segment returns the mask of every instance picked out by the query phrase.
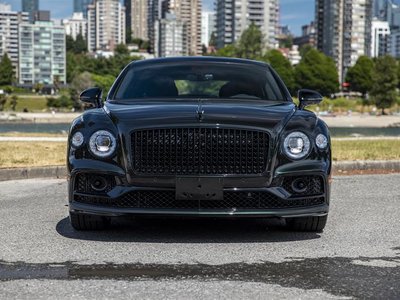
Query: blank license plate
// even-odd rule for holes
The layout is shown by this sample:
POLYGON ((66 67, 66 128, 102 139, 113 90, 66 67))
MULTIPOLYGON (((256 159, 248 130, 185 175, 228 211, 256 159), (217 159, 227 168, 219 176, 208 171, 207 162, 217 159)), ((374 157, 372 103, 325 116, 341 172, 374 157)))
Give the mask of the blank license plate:
POLYGON ((176 180, 176 200, 223 200, 223 178, 215 178, 185 177, 178 177, 176 180))

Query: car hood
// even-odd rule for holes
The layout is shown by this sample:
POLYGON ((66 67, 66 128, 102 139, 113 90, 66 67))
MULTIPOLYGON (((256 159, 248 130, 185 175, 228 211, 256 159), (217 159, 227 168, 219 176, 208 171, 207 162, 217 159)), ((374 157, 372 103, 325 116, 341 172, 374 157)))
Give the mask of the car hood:
POLYGON ((126 104, 107 102, 104 107, 105 110, 119 130, 126 132, 136 128, 153 127, 188 126, 199 126, 203 125, 222 126, 247 126, 263 128, 279 132, 294 113, 296 109, 295 105, 290 102, 262 101, 254 101, 250 100, 244 101, 230 101, 224 100, 216 101, 178 100, 176 101, 160 101, 130 102, 126 104))

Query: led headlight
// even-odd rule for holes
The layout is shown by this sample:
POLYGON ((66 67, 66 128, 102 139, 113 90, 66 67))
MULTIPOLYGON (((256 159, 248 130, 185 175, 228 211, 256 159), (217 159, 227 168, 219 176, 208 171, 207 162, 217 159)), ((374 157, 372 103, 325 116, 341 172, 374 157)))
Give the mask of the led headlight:
POLYGON ((318 134, 315 140, 316 144, 316 146, 320 149, 324 149, 326 148, 328 144, 328 140, 326 136, 322 134, 318 134))
POLYGON ((79 132, 77 132, 72 136, 71 141, 72 145, 76 148, 80 147, 83 143, 84 141, 84 137, 82 133, 78 131, 79 132))
POLYGON ((93 154, 98 157, 103 158, 109 157, 113 155, 115 151, 116 147, 116 140, 114 136, 109 132, 104 130, 100 130, 92 134, 89 141, 89 148, 92 153, 93 154))
POLYGON ((283 148, 284 148, 284 152, 289 158, 294 159, 300 159, 305 157, 309 153, 310 149, 310 142, 309 138, 303 133, 301 132, 292 132, 285 137, 283 148))

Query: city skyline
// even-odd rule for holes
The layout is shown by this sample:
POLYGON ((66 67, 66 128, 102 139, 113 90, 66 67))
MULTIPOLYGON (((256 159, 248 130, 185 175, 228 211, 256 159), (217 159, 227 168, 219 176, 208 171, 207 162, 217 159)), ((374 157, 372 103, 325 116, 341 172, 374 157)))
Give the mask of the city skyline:
MULTIPOLYGON (((301 31, 301 26, 307 24, 314 19, 315 0, 280 0, 280 7, 281 11, 280 22, 283 25, 288 25, 293 34, 300 35, 301 31)), ((71 17, 73 12, 73 0, 57 0, 57 2, 53 0, 40 0, 39 9, 51 11, 51 17, 55 19, 62 19, 71 17)), ((0 2, 11 4, 13 10, 20 11, 21 9, 21 0, 0 0, 0 2)), ((213 10, 213 4, 214 0, 203 0, 203 10, 209 11, 213 10)))

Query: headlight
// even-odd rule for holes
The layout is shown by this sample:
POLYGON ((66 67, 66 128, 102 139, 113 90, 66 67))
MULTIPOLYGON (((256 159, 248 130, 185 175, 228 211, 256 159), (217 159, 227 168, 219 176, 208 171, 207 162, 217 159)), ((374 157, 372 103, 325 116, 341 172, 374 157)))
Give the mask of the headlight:
POLYGON ((309 153, 310 149, 310 141, 309 139, 304 133, 300 132, 293 132, 289 134, 285 137, 284 144, 284 152, 289 158, 294 159, 300 159, 305 157, 309 153))
POLYGON ((72 145, 76 148, 80 147, 83 143, 84 141, 84 137, 82 133, 78 131, 79 132, 77 132, 72 136, 71 141, 72 145))
POLYGON ((101 130, 96 132, 90 137, 89 144, 90 151, 96 156, 102 158, 110 157, 114 154, 116 147, 116 140, 114 136, 110 132, 103 130, 101 130))
POLYGON ((328 144, 328 140, 326 136, 322 134, 318 134, 315 141, 316 142, 316 146, 320 149, 324 149, 326 148, 328 144))

